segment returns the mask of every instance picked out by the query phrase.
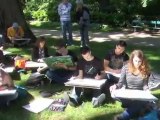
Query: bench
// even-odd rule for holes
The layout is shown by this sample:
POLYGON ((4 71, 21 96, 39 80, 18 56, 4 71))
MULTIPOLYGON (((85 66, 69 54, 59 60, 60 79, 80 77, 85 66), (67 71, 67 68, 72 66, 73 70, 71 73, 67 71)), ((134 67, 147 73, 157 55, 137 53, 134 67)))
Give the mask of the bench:
POLYGON ((148 27, 150 30, 154 30, 155 31, 160 30, 160 21, 158 20, 152 20, 148 22, 148 27))
POLYGON ((131 25, 133 28, 134 33, 135 32, 139 29, 143 29, 144 27, 144 22, 140 20, 133 20, 131 25))

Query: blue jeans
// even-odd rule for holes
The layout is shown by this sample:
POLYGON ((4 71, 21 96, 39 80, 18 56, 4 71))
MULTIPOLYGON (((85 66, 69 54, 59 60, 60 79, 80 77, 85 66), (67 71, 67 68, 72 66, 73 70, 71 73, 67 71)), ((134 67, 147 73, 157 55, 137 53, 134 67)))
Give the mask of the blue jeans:
POLYGON ((68 71, 64 70, 63 71, 61 70, 60 70, 56 69, 58 70, 49 69, 46 74, 46 75, 51 81, 63 84, 63 83, 67 82, 69 78, 71 78, 74 73, 74 71, 68 71))
POLYGON ((67 45, 72 45, 73 44, 72 33, 72 28, 71 21, 61 21, 61 26, 62 30, 63 38, 66 42, 67 45), (67 33, 68 31, 68 35, 67 37, 67 33))
POLYGON ((143 101, 139 101, 135 100, 137 101, 133 100, 121 99, 122 105, 122 107, 125 107, 126 109, 120 116, 119 120, 130 120, 131 118, 138 117, 139 113, 141 113, 143 109, 144 111, 145 107, 148 103, 149 102, 143 101))

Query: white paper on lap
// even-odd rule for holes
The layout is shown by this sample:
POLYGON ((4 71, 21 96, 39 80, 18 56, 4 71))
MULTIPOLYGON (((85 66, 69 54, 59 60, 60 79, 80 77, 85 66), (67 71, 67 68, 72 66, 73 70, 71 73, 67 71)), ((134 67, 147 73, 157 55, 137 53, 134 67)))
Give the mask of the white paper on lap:
POLYGON ((11 54, 11 52, 7 51, 3 51, 3 54, 6 55, 11 54))
POLYGON ((30 41, 32 39, 28 38, 18 38, 13 40, 20 41, 30 41))
POLYGON ((45 67, 47 66, 46 63, 40 62, 27 61, 25 64, 25 67, 28 68, 32 68, 45 67))
POLYGON ((152 101, 159 100, 157 98, 148 91, 141 90, 137 90, 125 89, 116 89, 118 90, 113 90, 111 93, 112 98, 125 99, 137 100, 146 101, 152 101))
POLYGON ((54 100, 53 99, 43 98, 39 98, 33 101, 29 104, 22 106, 24 108, 31 112, 38 113, 42 111, 48 107, 50 106, 48 105, 51 105, 54 100))
POLYGON ((107 71, 104 72, 107 73, 119 78, 120 78, 121 74, 114 73, 107 71))
POLYGON ((1 90, 0 92, 0 96, 12 95, 16 94, 16 90, 14 89, 10 90, 6 89, 5 90, 1 90))
POLYGON ((71 86, 80 87, 87 88, 100 89, 104 83, 105 83, 106 79, 98 80, 89 78, 79 79, 74 79, 73 77, 71 78, 70 78, 68 82, 65 83, 66 86, 71 86))
POLYGON ((12 73, 15 69, 15 67, 5 67, 3 70, 8 73, 12 73))

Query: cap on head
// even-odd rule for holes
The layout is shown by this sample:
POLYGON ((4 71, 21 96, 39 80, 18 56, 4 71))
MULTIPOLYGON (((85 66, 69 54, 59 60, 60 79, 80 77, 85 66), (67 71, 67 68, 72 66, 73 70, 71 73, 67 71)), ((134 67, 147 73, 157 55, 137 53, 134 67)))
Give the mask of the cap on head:
POLYGON ((19 27, 18 23, 14 22, 12 26, 14 28, 18 28, 19 27))

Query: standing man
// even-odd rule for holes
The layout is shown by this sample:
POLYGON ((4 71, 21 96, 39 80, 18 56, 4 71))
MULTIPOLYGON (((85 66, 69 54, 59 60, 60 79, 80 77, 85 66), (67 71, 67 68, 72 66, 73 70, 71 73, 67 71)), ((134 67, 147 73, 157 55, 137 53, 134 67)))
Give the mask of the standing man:
POLYGON ((89 37, 88 32, 90 21, 90 14, 89 10, 85 5, 84 7, 83 2, 77 2, 76 15, 79 26, 81 38, 81 47, 86 46, 88 46, 89 42, 89 37))
POLYGON ((58 13, 60 17, 61 26, 62 30, 63 38, 66 42, 66 45, 69 46, 73 44, 72 35, 72 29, 71 18, 70 11, 71 13, 72 4, 67 1, 69 0, 61 0, 63 1, 59 4, 58 9, 58 13), (68 33, 68 38, 67 35, 67 31, 68 33))

